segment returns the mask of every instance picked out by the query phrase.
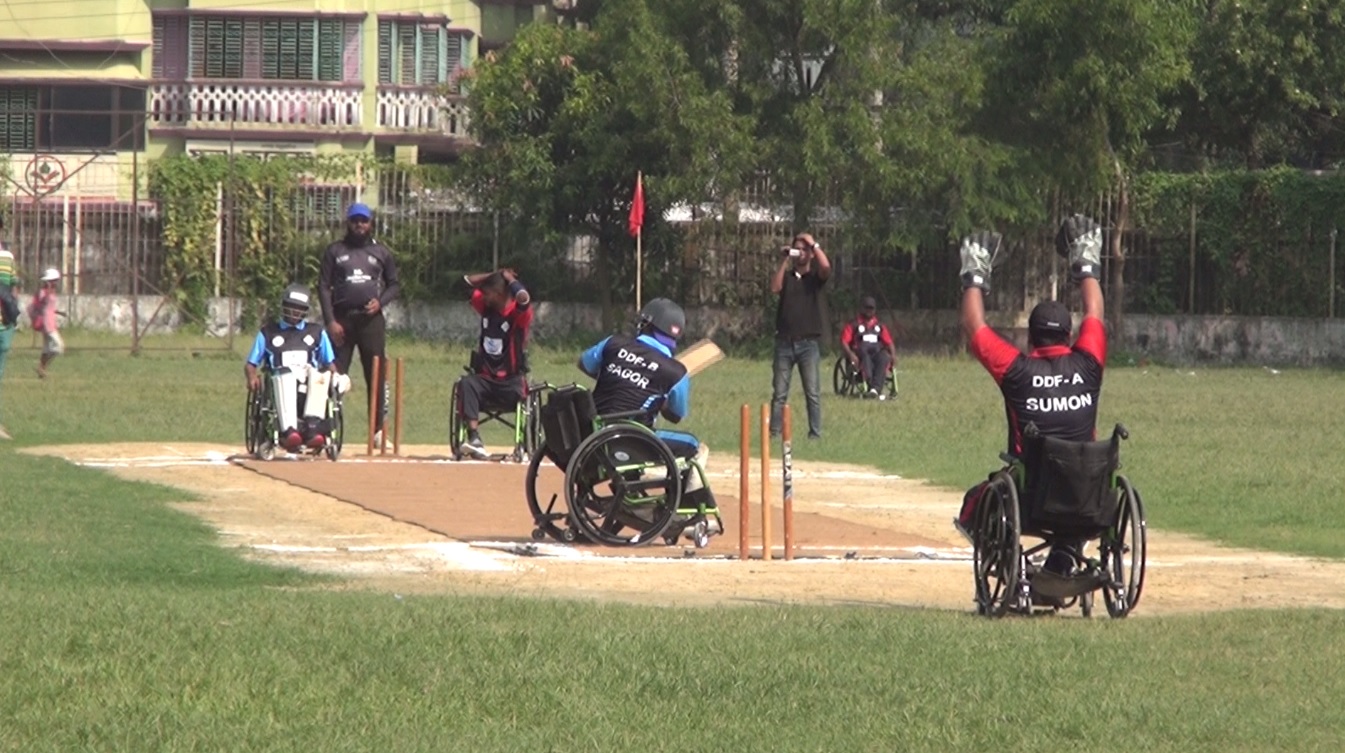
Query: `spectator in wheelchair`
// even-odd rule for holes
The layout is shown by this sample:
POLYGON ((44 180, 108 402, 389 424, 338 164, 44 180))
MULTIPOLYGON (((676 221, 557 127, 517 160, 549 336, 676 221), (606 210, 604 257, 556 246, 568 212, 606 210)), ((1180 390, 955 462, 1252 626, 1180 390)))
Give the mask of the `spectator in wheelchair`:
POLYGON ((866 390, 863 394, 866 399, 886 400, 886 380, 888 372, 896 362, 895 346, 890 329, 881 323, 876 314, 876 302, 873 297, 867 296, 862 299, 858 315, 844 326, 841 336, 841 345, 845 356, 865 381, 866 390))
MULTIPOLYGON (((1003 396, 1008 426, 1008 454, 1023 456, 1023 431, 1033 423, 1042 435, 1072 441, 1095 441, 1095 425, 1107 348, 1103 319, 1104 301, 1099 279, 1103 230, 1093 219, 1077 214, 1063 221, 1056 238, 1057 252, 1069 259, 1072 279, 1078 286, 1083 308, 1078 337, 1071 346, 1072 323, 1070 309, 1061 301, 1042 301, 1030 313, 1028 330, 1029 352, 1024 354, 989 327, 985 320, 984 297, 989 290, 992 269, 1002 241, 1002 235, 984 230, 964 238, 960 247, 962 285, 961 322, 971 351, 998 385, 1003 396)), ((970 540, 977 506, 987 484, 983 482, 968 491, 954 526, 970 540)), ((1044 568, 1061 575, 1071 574, 1078 557, 1067 542, 1057 542, 1046 559, 1044 568)))
POLYGON ((255 392, 263 389, 263 379, 270 380, 281 431, 281 445, 291 453, 305 446, 315 449, 324 448, 331 430, 327 420, 327 398, 334 384, 338 393, 343 394, 349 389, 349 377, 338 375, 334 350, 324 327, 305 321, 311 307, 309 289, 299 284, 290 284, 281 297, 281 319, 262 325, 244 365, 248 388, 255 392), (322 398, 309 401, 305 397, 313 395, 322 398))
MULTIPOLYGON (((616 335, 603 339, 582 353, 578 365, 583 372, 597 380, 592 395, 597 413, 601 416, 639 412, 633 419, 653 429, 657 417, 661 416, 672 423, 679 423, 689 415, 690 378, 685 367, 673 357, 686 323, 685 312, 677 303, 665 298, 655 298, 641 309, 636 336, 616 335)), ((703 469, 708 459, 708 449, 691 433, 659 429, 654 432, 677 457, 694 460, 703 469)), ((690 472, 684 485, 683 507, 695 507, 702 503, 712 511, 715 507, 713 495, 703 484, 699 473, 690 472)))
POLYGON ((512 269, 507 268, 491 272, 467 275, 463 278, 472 289, 469 303, 482 320, 478 345, 471 357, 470 374, 462 378, 459 383, 461 414, 467 429, 467 436, 459 450, 463 453, 484 459, 489 456, 480 437, 479 429, 482 404, 515 405, 525 398, 527 368, 524 353, 533 316, 530 294, 512 269))

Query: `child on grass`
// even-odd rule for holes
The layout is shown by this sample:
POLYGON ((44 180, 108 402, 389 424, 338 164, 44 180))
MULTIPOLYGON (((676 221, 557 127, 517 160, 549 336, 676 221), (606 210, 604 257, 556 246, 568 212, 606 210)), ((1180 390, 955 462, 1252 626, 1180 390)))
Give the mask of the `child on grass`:
POLYGON ((45 378, 50 362, 64 352, 64 344, 59 332, 57 316, 64 313, 59 311, 56 288, 61 276, 59 271, 49 267, 41 276, 41 287, 33 296, 28 312, 34 330, 43 333, 44 342, 37 371, 39 378, 45 378))

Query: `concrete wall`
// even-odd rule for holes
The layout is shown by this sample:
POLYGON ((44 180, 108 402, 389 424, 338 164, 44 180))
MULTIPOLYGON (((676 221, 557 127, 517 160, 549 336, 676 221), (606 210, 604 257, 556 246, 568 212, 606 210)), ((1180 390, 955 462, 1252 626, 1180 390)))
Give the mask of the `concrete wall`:
MULTIPOLYGON (((1171 363, 1331 366, 1345 366, 1345 320, 1255 317, 1129 315, 1120 338, 1113 337, 1112 349, 1171 363)), ((467 342, 476 336, 478 318, 465 302, 395 304, 388 309, 389 328, 428 339, 467 342)), ((964 349, 957 311, 888 311, 879 315, 895 329, 899 351, 949 354, 964 349)), ((705 307, 688 310, 688 338, 712 337, 723 344, 753 339, 771 330, 771 313, 764 310, 705 307)), ((84 295, 63 297, 63 307, 69 314, 68 325, 129 334, 136 317, 130 297, 84 295)), ((597 305, 538 302, 532 337, 541 341, 603 332, 601 310, 597 305)), ((142 296, 138 302, 141 330, 155 335, 172 331, 183 325, 175 309, 160 297, 142 296)), ((210 302, 210 332, 223 336, 232 320, 236 328, 239 309, 224 298, 210 302)), ((1026 315, 991 316, 992 326, 1024 347, 1026 315)))

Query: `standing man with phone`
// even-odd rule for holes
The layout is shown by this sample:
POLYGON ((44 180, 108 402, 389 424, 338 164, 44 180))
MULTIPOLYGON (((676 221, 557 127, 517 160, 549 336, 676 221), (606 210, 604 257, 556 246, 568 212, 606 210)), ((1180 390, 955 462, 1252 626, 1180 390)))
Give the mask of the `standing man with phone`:
POLYGON ((386 367, 382 369, 377 385, 373 385, 372 360, 376 356, 386 363, 386 322, 383 309, 399 295, 400 287, 395 261, 389 249, 372 236, 372 211, 365 203, 355 203, 347 211, 347 231, 344 237, 327 248, 322 258, 319 276, 319 293, 325 325, 335 351, 337 370, 347 375, 358 345, 369 398, 377 388, 380 398, 375 424, 374 444, 380 443, 387 408, 386 367))
POLYGON ((780 436, 783 408, 787 401, 794 368, 798 368, 806 402, 809 427, 808 439, 820 439, 822 428, 820 386, 820 340, 826 325, 823 304, 822 290, 831 273, 831 263, 811 234, 801 233, 795 236, 791 245, 781 249, 781 259, 770 280, 771 292, 778 296, 771 410, 769 431, 772 436, 780 436))

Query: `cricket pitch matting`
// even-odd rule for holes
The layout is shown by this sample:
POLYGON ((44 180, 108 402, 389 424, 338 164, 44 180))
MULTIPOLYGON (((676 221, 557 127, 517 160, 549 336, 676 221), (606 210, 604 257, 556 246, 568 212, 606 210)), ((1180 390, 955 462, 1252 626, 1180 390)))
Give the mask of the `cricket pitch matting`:
MULTIPOLYGON (((508 463, 421 461, 404 459, 360 462, 294 461, 262 461, 249 459, 236 461, 251 470, 468 543, 529 543, 534 526, 525 497, 526 465, 508 463)), ((915 557, 921 549, 946 548, 946 543, 911 534, 850 521, 837 516, 794 510, 795 557, 915 557)), ((738 479, 722 477, 711 479, 725 527, 725 534, 713 537, 710 546, 700 552, 709 556, 737 556, 739 535, 738 479)), ((660 540, 645 546, 623 548, 580 543, 573 546, 598 555, 682 557, 688 540, 670 548, 660 540)), ((544 464, 538 477, 538 495, 544 504, 554 494, 563 496, 563 472, 544 464)), ((761 555, 760 482, 755 479, 749 526, 753 557, 761 555)), ((772 547, 776 558, 783 554, 783 522, 777 478, 772 501, 772 547)))

